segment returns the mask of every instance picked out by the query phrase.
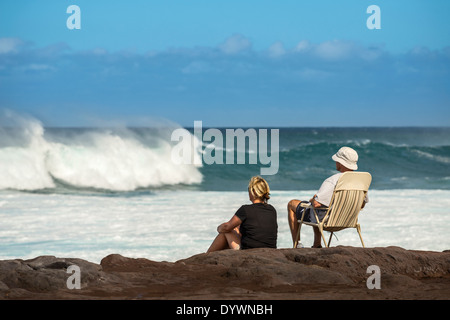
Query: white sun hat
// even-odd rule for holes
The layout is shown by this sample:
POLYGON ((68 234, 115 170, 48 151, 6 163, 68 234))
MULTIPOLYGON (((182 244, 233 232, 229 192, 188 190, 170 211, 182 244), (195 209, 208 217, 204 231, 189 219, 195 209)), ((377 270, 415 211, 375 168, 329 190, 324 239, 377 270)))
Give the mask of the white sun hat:
POLYGON ((341 163, 343 165, 347 168, 353 170, 357 170, 358 166, 357 167, 358 156, 357 152, 353 149, 349 147, 343 147, 339 149, 337 153, 332 156, 332 159, 337 162, 341 163))

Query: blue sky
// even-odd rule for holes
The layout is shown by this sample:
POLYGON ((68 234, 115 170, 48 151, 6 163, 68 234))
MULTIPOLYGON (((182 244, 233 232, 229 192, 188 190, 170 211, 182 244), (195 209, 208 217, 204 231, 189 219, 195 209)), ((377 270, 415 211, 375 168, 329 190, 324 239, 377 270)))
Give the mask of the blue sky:
POLYGON ((450 126, 450 18, 450 1, 380 0, 301 1, 297 0, 233 0, 223 1, 201 0, 105 1, 55 0, 51 1, 1 1, 0 6, 0 107, 33 115, 49 126, 78 126, 91 125, 105 120, 124 121, 131 125, 143 123, 142 119, 165 118, 186 126, 192 126, 195 120, 202 120, 205 126, 251 127, 256 126, 450 126), (381 30, 369 30, 365 23, 370 16, 365 9, 373 3, 381 8, 381 30), (65 12, 72 3, 81 8, 81 30, 68 30, 66 22, 70 15, 65 12))

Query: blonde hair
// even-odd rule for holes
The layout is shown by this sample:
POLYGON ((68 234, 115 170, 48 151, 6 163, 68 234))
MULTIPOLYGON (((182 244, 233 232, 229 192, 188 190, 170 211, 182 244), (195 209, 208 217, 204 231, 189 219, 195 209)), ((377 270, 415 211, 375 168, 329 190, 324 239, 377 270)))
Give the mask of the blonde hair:
POLYGON ((267 202, 268 199, 270 199, 270 191, 269 186, 265 179, 259 176, 255 176, 251 178, 251 179, 248 186, 248 189, 254 197, 263 201, 263 202, 267 202))

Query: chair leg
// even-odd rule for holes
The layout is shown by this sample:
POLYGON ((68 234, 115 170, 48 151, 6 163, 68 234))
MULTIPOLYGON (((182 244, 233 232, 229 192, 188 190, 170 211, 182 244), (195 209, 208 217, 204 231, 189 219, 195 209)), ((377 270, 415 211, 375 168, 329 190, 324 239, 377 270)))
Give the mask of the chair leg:
POLYGON ((360 226, 361 225, 357 224, 357 231, 358 233, 363 247, 365 248, 365 247, 361 234, 360 226))
POLYGON ((295 240, 293 248, 297 248, 298 243, 300 243, 301 228, 302 224, 303 223, 299 223, 296 239, 296 242, 295 240))
POLYGON ((322 225, 318 224, 320 225, 318 227, 320 232, 325 246, 328 247, 326 240, 323 233, 323 229, 322 225))
POLYGON ((330 237, 328 242, 328 246, 329 248, 332 238, 333 232, 331 232, 330 237))

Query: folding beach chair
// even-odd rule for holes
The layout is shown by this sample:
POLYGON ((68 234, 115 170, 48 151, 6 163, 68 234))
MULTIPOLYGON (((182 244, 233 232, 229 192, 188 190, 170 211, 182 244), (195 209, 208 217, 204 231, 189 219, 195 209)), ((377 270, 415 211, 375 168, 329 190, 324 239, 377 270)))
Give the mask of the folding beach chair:
POLYGON ((333 233, 348 228, 356 228, 360 238, 363 248, 364 244, 361 234, 360 226, 358 222, 358 216, 372 179, 370 173, 366 172, 356 172, 350 171, 342 174, 337 183, 329 206, 325 215, 321 222, 315 223, 303 221, 304 215, 307 208, 311 208, 315 215, 316 221, 319 221, 316 210, 321 208, 315 208, 310 204, 303 203, 301 204, 305 209, 299 222, 297 240, 294 245, 295 249, 300 239, 300 233, 302 224, 318 227, 323 239, 325 246, 329 247, 333 233), (323 231, 327 231, 331 232, 328 244, 326 243, 323 231))

